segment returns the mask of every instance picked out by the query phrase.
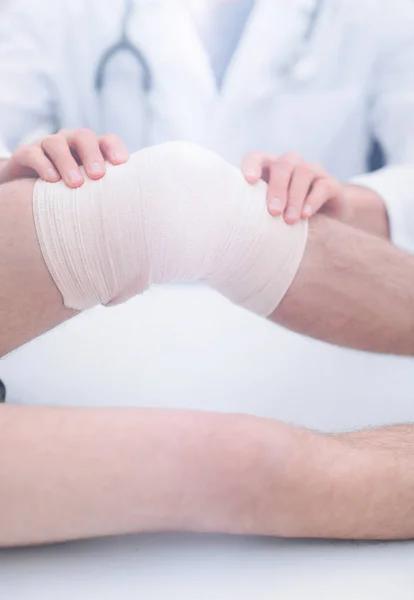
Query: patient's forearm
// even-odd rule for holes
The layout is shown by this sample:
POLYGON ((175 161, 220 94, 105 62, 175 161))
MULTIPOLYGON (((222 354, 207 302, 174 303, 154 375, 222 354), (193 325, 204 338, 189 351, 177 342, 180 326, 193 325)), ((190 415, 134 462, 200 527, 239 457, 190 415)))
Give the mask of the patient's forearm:
POLYGON ((167 411, 139 409, 84 409, 34 408, 6 406, 0 409, 0 546, 28 544, 146 531, 174 530, 227 531, 234 527, 242 530, 251 524, 259 529, 258 509, 251 500, 260 500, 261 490, 257 485, 255 450, 251 451, 257 440, 252 442, 242 420, 236 416, 215 415, 201 412, 167 411))
POLYGON ((414 456, 414 424, 403 424, 401 425, 393 425, 365 430, 360 430, 334 435, 335 438, 343 442, 351 445, 357 448, 363 448, 376 447, 385 450, 390 450, 396 453, 401 453, 406 456, 408 460, 414 456))
POLYGON ((362 431, 323 437, 319 434, 291 429, 291 461, 287 461, 288 468, 279 493, 286 503, 282 513, 287 518, 281 520, 283 527, 282 535, 289 537, 315 537, 349 539, 408 539, 414 537, 414 443, 414 427, 410 426, 381 427, 374 431, 362 431))
POLYGON ((414 355, 414 257, 408 255, 383 240, 321 216, 316 216, 311 221, 307 248, 297 276, 282 302, 273 314, 272 319, 283 325, 301 333, 335 344, 370 351, 408 355, 414 355))
POLYGON ((379 448, 374 444, 347 443, 342 436, 329 436, 250 416, 140 409, 79 409, 7 407, 0 409, 0 546, 15 546, 148 531, 185 531, 301 537, 388 539, 414 537, 414 469, 412 455, 379 448))
MULTIPOLYGON (((311 502, 310 520, 306 522, 307 530, 319 533, 324 525, 327 511, 342 516, 342 498, 335 499, 336 507, 326 506, 333 483, 330 478, 342 447, 333 440, 272 421, 239 415, 223 415, 200 412, 113 408, 87 409, 35 408, 5 406, 0 411, 0 546, 32 544, 147 531, 183 531, 275 535, 294 535, 305 527, 303 509, 305 503, 311 502), (329 455, 321 452, 321 445, 333 449, 329 455)), ((342 524, 331 525, 342 533, 342 524)), ((347 447, 345 454, 353 453, 347 447)))

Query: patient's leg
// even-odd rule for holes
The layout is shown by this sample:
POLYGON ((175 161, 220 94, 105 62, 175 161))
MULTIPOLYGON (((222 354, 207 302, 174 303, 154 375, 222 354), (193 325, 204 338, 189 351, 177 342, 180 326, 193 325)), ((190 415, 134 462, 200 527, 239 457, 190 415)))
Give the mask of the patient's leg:
MULTIPOLYGON (((308 240, 304 256, 294 281, 280 306, 273 311, 273 319, 301 332, 339 344, 378 351, 414 354, 414 260, 386 243, 321 216, 311 220, 308 240)), ((260 307, 277 306, 281 299, 280 292, 297 271, 298 253, 293 252, 294 266, 272 254, 275 242, 269 237, 268 221, 264 233, 270 245, 252 245, 257 232, 254 220, 243 223, 243 235, 240 240, 234 234, 231 221, 224 221, 229 230, 227 247, 223 228, 223 212, 229 209, 224 204, 221 211, 210 211, 207 231, 203 219, 192 223, 190 241, 198 244, 201 231, 204 246, 197 246, 190 257, 191 247, 183 254, 180 235, 181 227, 186 229, 186 215, 181 206, 187 206, 187 198, 179 194, 176 208, 180 226, 163 235, 161 250, 157 245, 157 236, 152 236, 150 271, 161 277, 164 272, 172 273, 176 262, 178 275, 191 275, 194 269, 234 299, 260 307), (261 257, 266 267, 260 270, 260 278, 271 275, 276 281, 270 280, 267 287, 255 287, 252 255, 256 263, 261 257), (211 257, 208 246, 209 236, 217 245, 217 236, 209 231, 216 226, 220 231, 220 251, 211 257), (247 299, 243 292, 244 282, 249 293, 247 299), (283 276, 282 288, 276 279, 283 276), (223 272, 223 256, 228 262, 223 272), (205 255, 211 259, 206 268, 205 255), (287 267, 281 275, 277 269, 287 267), (277 297, 272 298, 272 289, 277 297)), ((74 315, 75 311, 64 307, 61 295, 48 271, 40 250, 33 219, 32 200, 34 182, 24 180, 0 186, 0 357, 6 353, 74 315)), ((284 232, 287 247, 300 247, 302 237, 293 228, 285 227, 284 232)), ((142 270, 148 269, 148 256, 144 256, 146 263, 132 263, 137 269, 132 275, 140 280, 142 270)), ((111 211, 115 216, 119 206, 114 196, 111 211)), ((177 181, 169 179, 169 186, 180 186, 181 172, 177 181)), ((55 202, 53 191, 60 188, 51 186, 49 202, 55 202)), ((67 197, 69 209, 75 192, 71 191, 67 197)), ((275 238, 281 231, 273 220, 275 238)), ((105 193, 107 183, 103 179, 101 191, 105 193)), ((124 270, 131 261, 129 256, 123 265, 124 270)), ((234 219, 239 224, 239 215, 235 214, 234 219)), ((265 213, 265 197, 263 193, 263 209, 265 213)))
POLYGON ((275 321, 300 333, 338 345, 369 351, 406 355, 414 355, 414 257, 405 253, 383 240, 320 215, 310 221, 309 240, 297 275, 284 298, 271 317, 275 321))
POLYGON ((44 262, 37 239, 33 217, 32 200, 34 180, 20 180, 0 186, 0 356, 36 337, 74 315, 74 311, 65 307, 60 293, 56 287, 44 262))
POLYGON ((32 211, 33 184, 24 180, 2 187, 2 209, 5 213, 0 243, 5 249, 1 275, 11 281, 2 298, 1 318, 4 323, 0 352, 4 354, 75 313, 62 304, 75 310, 88 308, 98 303, 109 304, 122 301, 142 291, 152 283, 192 279, 210 284, 235 302, 264 315, 269 315, 283 297, 298 268, 306 241, 306 224, 291 229, 281 220, 272 219, 265 209, 265 184, 254 187, 247 185, 240 172, 211 153, 187 144, 172 144, 138 153, 123 167, 109 169, 106 178, 100 182, 89 182, 76 192, 62 185, 36 184, 34 206, 32 211), (13 226, 14 219, 20 223, 18 227, 13 226))

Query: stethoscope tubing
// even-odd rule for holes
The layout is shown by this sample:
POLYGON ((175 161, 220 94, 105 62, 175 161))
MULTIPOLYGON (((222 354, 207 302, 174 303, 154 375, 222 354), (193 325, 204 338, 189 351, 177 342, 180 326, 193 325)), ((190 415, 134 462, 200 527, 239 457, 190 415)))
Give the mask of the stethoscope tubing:
MULTIPOLYGON (((125 52, 131 54, 136 60, 141 69, 141 83, 143 91, 148 94, 153 87, 153 77, 150 65, 144 54, 134 42, 132 42, 128 34, 128 27, 134 12, 134 0, 125 0, 125 4, 124 13, 122 18, 121 31, 119 41, 110 46, 102 56, 96 69, 94 86, 97 93, 102 94, 105 83, 105 74, 109 63, 118 53, 125 52)), ((285 66, 282 70, 286 78, 293 73, 295 65, 299 63, 317 28, 320 15, 322 11, 324 0, 315 0, 314 4, 309 10, 308 24, 304 33, 301 41, 298 45, 298 52, 292 52, 292 58, 287 60, 285 66)))

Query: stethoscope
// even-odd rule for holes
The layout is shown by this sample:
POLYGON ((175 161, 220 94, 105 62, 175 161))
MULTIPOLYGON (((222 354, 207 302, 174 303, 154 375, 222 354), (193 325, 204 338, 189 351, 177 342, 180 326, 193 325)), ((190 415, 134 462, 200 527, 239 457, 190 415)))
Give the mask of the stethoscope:
POLYGON ((4 384, 0 378, 0 403, 4 403, 6 399, 6 388, 4 384))
POLYGON ((95 76, 95 89, 98 94, 102 94, 105 84, 105 74, 110 63, 116 55, 124 53, 130 54, 135 59, 140 70, 140 81, 142 89, 146 94, 151 91, 153 81, 151 69, 147 60, 141 51, 131 40, 128 34, 128 28, 134 12, 134 0, 125 0, 124 14, 122 18, 121 31, 119 40, 107 50, 99 61, 95 76))
POLYGON ((150 141, 150 135, 153 119, 150 105, 148 101, 153 85, 153 78, 151 68, 144 54, 130 38, 128 32, 129 25, 135 8, 134 4, 134 0, 125 0, 124 13, 122 19, 120 36, 119 41, 108 48, 101 58, 96 69, 94 87, 97 94, 101 99, 104 90, 106 77, 106 72, 111 62, 117 56, 123 53, 132 56, 136 62, 139 69, 139 84, 144 95, 147 101, 142 123, 141 142, 143 147, 149 145, 150 141))
MULTIPOLYGON (((122 53, 130 54, 136 61, 139 71, 139 79, 141 87, 145 94, 149 94, 153 87, 153 77, 150 65, 144 54, 131 39, 128 33, 128 29, 134 12, 134 0, 125 0, 124 10, 119 41, 113 45, 104 53, 99 62, 96 70, 94 87, 98 95, 102 94, 105 86, 106 72, 111 61, 118 55, 122 53)), ((317 28, 320 16, 322 12, 324 0, 310 0, 310 6, 305 8, 307 15, 307 25, 300 41, 289 57, 285 60, 280 72, 283 77, 299 79, 309 78, 313 75, 312 62, 307 60, 307 51, 317 28)))

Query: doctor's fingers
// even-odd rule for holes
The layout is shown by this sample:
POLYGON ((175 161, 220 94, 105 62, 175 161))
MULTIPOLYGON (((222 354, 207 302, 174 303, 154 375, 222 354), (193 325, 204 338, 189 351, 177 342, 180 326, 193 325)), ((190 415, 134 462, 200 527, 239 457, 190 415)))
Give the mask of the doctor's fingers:
POLYGON ((42 179, 49 182, 56 182, 60 180, 60 176, 53 164, 45 154, 39 144, 24 145, 17 148, 6 166, 3 170, 9 169, 11 180, 21 177, 29 177, 36 175, 42 179))
POLYGON ((63 129, 58 133, 65 138, 72 152, 84 168, 87 174, 90 179, 99 179, 103 177, 106 171, 105 158, 101 150, 99 139, 93 131, 85 128, 71 130, 63 129))
POLYGON ((287 205, 284 214, 285 222, 292 225, 304 217, 309 217, 311 213, 307 199, 315 179, 315 174, 311 167, 305 163, 295 167, 293 171, 289 187, 287 205))
POLYGON ((261 179, 264 179, 267 183, 269 182, 270 166, 275 163, 278 159, 277 155, 271 153, 256 151, 252 151, 243 157, 241 170, 246 180, 251 184, 256 183, 261 179))
POLYGON ((123 164, 128 161, 129 157, 129 152, 127 147, 120 137, 114 134, 107 134, 99 138, 99 143, 101 151, 105 158, 111 163, 115 165, 123 164))
POLYGON ((269 167, 269 183, 267 197, 268 211, 274 216, 281 215, 285 210, 287 206, 289 198, 289 192, 291 183, 295 169, 305 164, 302 158, 298 153, 288 153, 273 161, 269 167))
POLYGON ((70 188, 75 188, 80 186, 85 182, 77 162, 72 154, 72 153, 67 140, 62 134, 55 134, 46 137, 42 140, 41 145, 42 149, 51 160, 64 181, 70 188))
POLYGON ((343 185, 337 180, 329 175, 316 180, 313 184, 310 192, 306 200, 306 203, 302 214, 302 218, 308 218, 316 213, 323 207, 325 208, 325 212, 335 217, 339 214, 343 204, 343 185))

